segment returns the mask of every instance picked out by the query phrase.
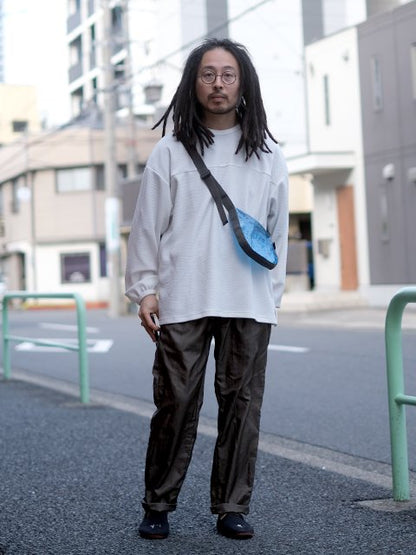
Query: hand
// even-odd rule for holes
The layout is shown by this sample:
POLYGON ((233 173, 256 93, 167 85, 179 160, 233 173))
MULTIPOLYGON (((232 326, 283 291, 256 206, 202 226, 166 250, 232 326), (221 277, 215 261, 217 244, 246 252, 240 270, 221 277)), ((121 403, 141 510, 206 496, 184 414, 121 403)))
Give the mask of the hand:
POLYGON ((141 320, 141 324, 149 335, 153 342, 156 342, 156 331, 160 328, 152 321, 152 313, 159 317, 159 304, 156 295, 148 295, 143 298, 139 309, 138 316, 141 320))

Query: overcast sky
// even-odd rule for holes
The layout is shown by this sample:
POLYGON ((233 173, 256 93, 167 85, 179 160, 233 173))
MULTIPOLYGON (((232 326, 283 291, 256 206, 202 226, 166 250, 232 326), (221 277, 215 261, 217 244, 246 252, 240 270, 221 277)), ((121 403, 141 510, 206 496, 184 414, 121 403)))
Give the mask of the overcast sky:
POLYGON ((66 41, 66 0, 4 0, 4 13, 3 28, 4 34, 5 82, 11 84, 21 84, 36 85, 38 93, 38 106, 41 118, 47 120, 48 125, 57 125, 69 120, 69 103, 67 89, 67 81, 68 67, 66 41))

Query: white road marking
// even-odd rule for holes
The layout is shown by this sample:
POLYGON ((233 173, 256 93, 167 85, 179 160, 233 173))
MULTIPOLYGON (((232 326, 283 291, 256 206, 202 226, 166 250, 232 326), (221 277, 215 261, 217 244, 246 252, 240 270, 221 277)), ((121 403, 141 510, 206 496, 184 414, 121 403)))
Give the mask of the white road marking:
MULTIPOLYGON (((61 347, 42 345, 38 345, 29 341, 25 341, 17 344, 15 347, 16 351, 45 353, 46 352, 53 353, 68 353, 73 351, 61 347)), ((87 339, 87 349, 88 353, 107 353, 111 348, 113 344, 113 340, 109 339, 87 339)), ((48 341, 65 344, 77 345, 78 340, 74 338, 36 338, 37 340, 48 341)))
MULTIPOLYGON (((76 325, 70 325, 55 323, 39 323, 39 327, 43 328, 44 329, 48 329, 66 331, 72 331, 76 332, 78 328, 76 325)), ((99 328, 93 327, 86 327, 86 332, 89 333, 97 333, 99 332, 99 328)))
POLYGON ((310 350, 309 348, 292 346, 280 345, 270 344, 268 347, 269 350, 274 351, 281 351, 286 352, 295 353, 299 354, 309 352, 310 350))
MULTIPOLYGON (((310 351, 310 349, 305 347, 288 346, 282 345, 269 344, 268 349, 268 350, 275 351, 292 352, 290 353, 300 354, 305 353, 310 351)), ((212 339, 211 344, 211 346, 215 346, 215 341, 216 340, 212 339)))

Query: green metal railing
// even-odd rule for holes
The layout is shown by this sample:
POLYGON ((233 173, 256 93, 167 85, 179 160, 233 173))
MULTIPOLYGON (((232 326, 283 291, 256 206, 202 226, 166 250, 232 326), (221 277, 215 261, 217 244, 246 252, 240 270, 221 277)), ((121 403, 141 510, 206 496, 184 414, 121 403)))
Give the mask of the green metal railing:
POLYGON ((79 365, 79 375, 80 397, 82 403, 89 403, 89 379, 87 350, 86 329, 86 315, 85 304, 81 296, 76 293, 34 293, 17 291, 5 293, 2 302, 3 346, 3 364, 4 378, 9 379, 11 375, 11 365, 10 342, 16 342, 27 341, 34 344, 62 348, 74 351, 78 351, 79 365), (72 299, 75 301, 77 314, 77 325, 78 343, 77 345, 37 339, 9 334, 9 319, 8 308, 10 299, 29 299, 72 299))
POLYGON ((416 397, 404 394, 404 382, 401 327, 404 308, 409 303, 416 302, 416 287, 407 287, 398 291, 391 300, 387 312, 385 324, 385 334, 386 356, 390 433, 392 465, 393 491, 393 497, 395 501, 408 501, 410 497, 409 472, 407 440, 405 405, 416 405, 416 397))

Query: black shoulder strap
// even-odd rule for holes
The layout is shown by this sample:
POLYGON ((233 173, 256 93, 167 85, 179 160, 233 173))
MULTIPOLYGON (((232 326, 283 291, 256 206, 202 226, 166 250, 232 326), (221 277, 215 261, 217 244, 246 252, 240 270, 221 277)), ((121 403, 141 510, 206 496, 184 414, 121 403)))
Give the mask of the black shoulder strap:
POLYGON ((227 224, 228 220, 224 210, 224 206, 229 211, 235 210, 233 203, 224 190, 208 169, 202 158, 195 148, 184 145, 185 148, 192 159, 202 179, 208 188, 216 204, 223 225, 227 224))

